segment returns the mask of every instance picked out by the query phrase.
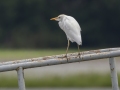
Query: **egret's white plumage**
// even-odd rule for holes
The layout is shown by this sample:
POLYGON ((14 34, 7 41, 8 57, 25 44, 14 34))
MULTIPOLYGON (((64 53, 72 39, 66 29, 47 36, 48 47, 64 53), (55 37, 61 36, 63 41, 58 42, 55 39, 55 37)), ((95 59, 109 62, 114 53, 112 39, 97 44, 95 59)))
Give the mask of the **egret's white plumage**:
POLYGON ((81 31, 80 33, 81 29, 78 23, 73 17, 62 14, 63 15, 59 15, 58 18, 61 18, 59 20, 59 24, 60 28, 64 31, 67 37, 71 42, 75 42, 79 45, 83 44, 82 43, 81 36, 81 31))
MULTIPOLYGON (((81 33, 81 29, 80 26, 76 20, 71 16, 65 15, 66 14, 62 14, 57 17, 51 19, 51 20, 55 20, 59 22, 58 23, 60 27, 65 33, 67 37, 68 41, 68 45, 67 49, 68 51, 69 45, 69 40, 72 42, 76 42, 78 44, 78 48, 79 50, 79 45, 82 45, 81 33)), ((65 52, 67 53, 67 51, 65 52)))

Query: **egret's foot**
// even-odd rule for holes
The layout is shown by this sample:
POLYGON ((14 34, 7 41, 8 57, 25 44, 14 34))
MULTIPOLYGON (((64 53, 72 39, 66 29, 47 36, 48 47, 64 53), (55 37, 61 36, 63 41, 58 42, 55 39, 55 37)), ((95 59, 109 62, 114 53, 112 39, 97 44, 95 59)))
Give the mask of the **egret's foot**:
POLYGON ((80 51, 78 54, 78 55, 80 59, 81 54, 80 51))
POLYGON ((67 55, 66 54, 65 56, 63 57, 67 59, 67 63, 68 61, 67 55))

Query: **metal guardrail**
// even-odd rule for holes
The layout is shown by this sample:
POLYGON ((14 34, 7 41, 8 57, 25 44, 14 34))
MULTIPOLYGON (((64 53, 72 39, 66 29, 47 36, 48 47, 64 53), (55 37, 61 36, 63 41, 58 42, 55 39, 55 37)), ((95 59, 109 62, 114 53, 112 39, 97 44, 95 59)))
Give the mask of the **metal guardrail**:
POLYGON ((108 49, 104 49, 94 50, 81 52, 81 54, 79 57, 78 53, 72 53, 68 54, 67 58, 63 56, 65 56, 65 54, 59 55, 50 56, 42 57, 34 58, 30 59, 20 60, 5 62, 1 62, 0 65, 0 72, 10 71, 15 70, 17 70, 18 80, 19 90, 25 90, 24 73, 24 69, 31 68, 40 67, 54 65, 60 64, 64 64, 76 62, 80 62, 84 61, 95 60, 106 58, 110 58, 109 59, 111 74, 112 86, 113 90, 119 90, 118 83, 117 73, 116 70, 114 57, 116 57, 120 56, 120 48, 106 48, 108 49))

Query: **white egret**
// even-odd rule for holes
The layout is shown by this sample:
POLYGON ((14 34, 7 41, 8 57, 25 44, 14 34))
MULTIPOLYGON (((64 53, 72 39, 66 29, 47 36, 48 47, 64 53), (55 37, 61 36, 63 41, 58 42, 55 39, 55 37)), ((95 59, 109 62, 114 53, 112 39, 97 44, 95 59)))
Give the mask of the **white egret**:
POLYGON ((80 55, 80 52, 79 45, 82 45, 81 33, 81 29, 80 26, 76 20, 71 16, 65 15, 66 14, 62 14, 54 18, 49 19, 52 20, 58 21, 58 23, 61 29, 65 32, 66 36, 67 36, 68 42, 66 53, 66 57, 67 57, 67 53, 69 48, 70 42, 69 41, 74 42, 76 42, 78 46, 79 54, 77 55, 80 55))

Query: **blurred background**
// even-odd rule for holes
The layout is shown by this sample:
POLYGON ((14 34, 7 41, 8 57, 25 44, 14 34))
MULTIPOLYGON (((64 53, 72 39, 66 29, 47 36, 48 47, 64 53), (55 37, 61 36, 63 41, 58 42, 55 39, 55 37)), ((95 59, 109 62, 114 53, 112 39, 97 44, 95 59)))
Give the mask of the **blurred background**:
MULTIPOLYGON (((120 47, 119 37, 120 39, 120 27, 119 23, 120 17, 120 0, 0 0, 0 62, 19 59, 30 58, 65 53, 66 48, 67 44, 67 40, 65 35, 63 31, 59 28, 58 23, 54 21, 50 21, 50 18, 58 16, 60 14, 64 14, 72 16, 78 21, 81 27, 82 31, 82 37, 83 43, 81 47, 81 51, 94 49, 114 47, 120 47)), ((110 75, 109 68, 109 64, 107 60, 95 61, 62 65, 47 67, 37 68, 33 70, 26 70, 25 77, 27 78, 26 81, 28 87, 111 87, 110 75), (94 80, 98 80, 93 83, 90 83, 94 80), (58 80, 58 84, 56 84, 56 80, 58 80)), ((17 79, 16 72, 9 72, 0 74, 1 81, 0 87, 17 87, 17 79)), ((70 47, 69 52, 77 52, 77 47, 76 43, 72 43, 70 47)), ((119 67, 120 62, 117 57, 117 61, 118 73, 120 70, 120 65, 119 67)))
MULTIPOLYGON (((0 3, 0 47, 9 48, 64 48, 66 44, 66 37, 64 33, 59 27, 57 22, 50 21, 50 18, 53 17, 57 16, 60 14, 65 14, 73 16, 79 23, 82 29, 83 48, 88 47, 116 47, 120 45, 119 38, 120 29, 119 25, 120 15, 120 1, 118 0, 98 0, 100 1, 92 0, 42 0, 1 0, 0 3)), ((72 45, 75 46, 77 45, 72 45)))

